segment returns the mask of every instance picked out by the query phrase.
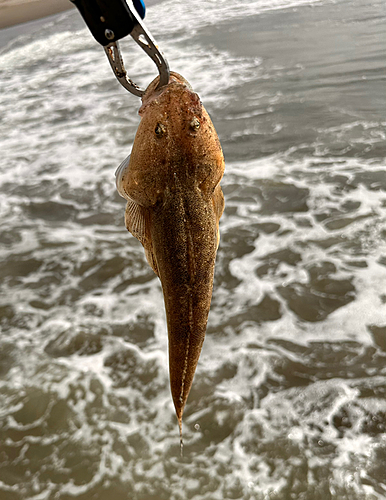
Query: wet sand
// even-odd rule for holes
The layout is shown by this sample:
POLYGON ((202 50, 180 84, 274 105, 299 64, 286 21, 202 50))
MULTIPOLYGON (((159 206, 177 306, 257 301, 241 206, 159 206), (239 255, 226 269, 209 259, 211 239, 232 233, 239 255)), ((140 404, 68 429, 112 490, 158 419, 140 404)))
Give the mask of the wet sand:
POLYGON ((64 11, 74 7, 70 0, 0 0, 0 29, 5 28, 37 19, 38 19, 64 11))

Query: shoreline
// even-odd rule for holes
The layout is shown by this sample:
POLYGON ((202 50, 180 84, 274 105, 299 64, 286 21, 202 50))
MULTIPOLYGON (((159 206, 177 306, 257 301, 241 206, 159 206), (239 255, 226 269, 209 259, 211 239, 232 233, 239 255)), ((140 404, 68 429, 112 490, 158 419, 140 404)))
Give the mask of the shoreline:
POLYGON ((76 7, 68 0, 30 0, 14 1, 8 0, 2 1, 0 0, 0 29, 4 29, 15 26, 20 24, 39 19, 55 14, 71 9, 76 7))

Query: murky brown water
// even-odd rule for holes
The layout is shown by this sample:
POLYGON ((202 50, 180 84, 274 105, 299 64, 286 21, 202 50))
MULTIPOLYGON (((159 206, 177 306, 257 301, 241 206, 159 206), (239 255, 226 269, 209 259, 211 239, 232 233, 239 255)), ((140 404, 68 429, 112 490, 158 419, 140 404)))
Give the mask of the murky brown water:
MULTIPOLYGON (((385 84, 386 8, 382 1, 301 2, 290 8, 276 8, 287 4, 259 1, 234 4, 223 2, 164 2, 149 9, 146 21, 167 55, 173 69, 182 73, 199 93, 219 132, 228 164, 222 187, 226 200, 207 337, 184 418, 185 456, 180 460, 178 430, 169 390, 165 315, 160 284, 145 261, 141 245, 123 228, 124 202, 115 191, 114 170, 129 152, 138 122, 138 102, 118 86, 100 49, 83 27, 75 11, 12 41, 0 54, 1 110, 0 208, 1 212, 0 248, 2 263, 0 270, 0 498, 6 500, 127 500, 224 500, 232 499, 363 500, 386 499, 386 257, 385 84)), ((127 64, 134 79, 149 82, 154 70, 139 57, 127 64)))

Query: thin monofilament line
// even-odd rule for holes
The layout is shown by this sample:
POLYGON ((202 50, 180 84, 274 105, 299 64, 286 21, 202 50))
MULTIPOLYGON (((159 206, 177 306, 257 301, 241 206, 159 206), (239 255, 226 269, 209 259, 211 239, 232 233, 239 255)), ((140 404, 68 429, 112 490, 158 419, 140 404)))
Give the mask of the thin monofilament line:
POLYGON ((179 429, 180 433, 180 453, 182 459, 183 457, 183 444, 182 427, 182 418, 178 418, 179 429))

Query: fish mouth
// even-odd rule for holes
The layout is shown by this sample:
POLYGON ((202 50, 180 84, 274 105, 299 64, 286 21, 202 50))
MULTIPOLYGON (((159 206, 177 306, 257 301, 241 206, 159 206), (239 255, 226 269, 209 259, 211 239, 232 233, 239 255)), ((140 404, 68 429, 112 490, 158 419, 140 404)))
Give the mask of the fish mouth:
POLYGON ((158 89, 159 75, 150 83, 142 97, 142 105, 139 111, 140 117, 149 104, 154 101, 161 97, 165 92, 170 92, 170 86, 177 84, 182 86, 189 90, 190 92, 194 93, 194 92, 189 82, 182 76, 175 72, 170 72, 170 75, 168 84, 158 89))

